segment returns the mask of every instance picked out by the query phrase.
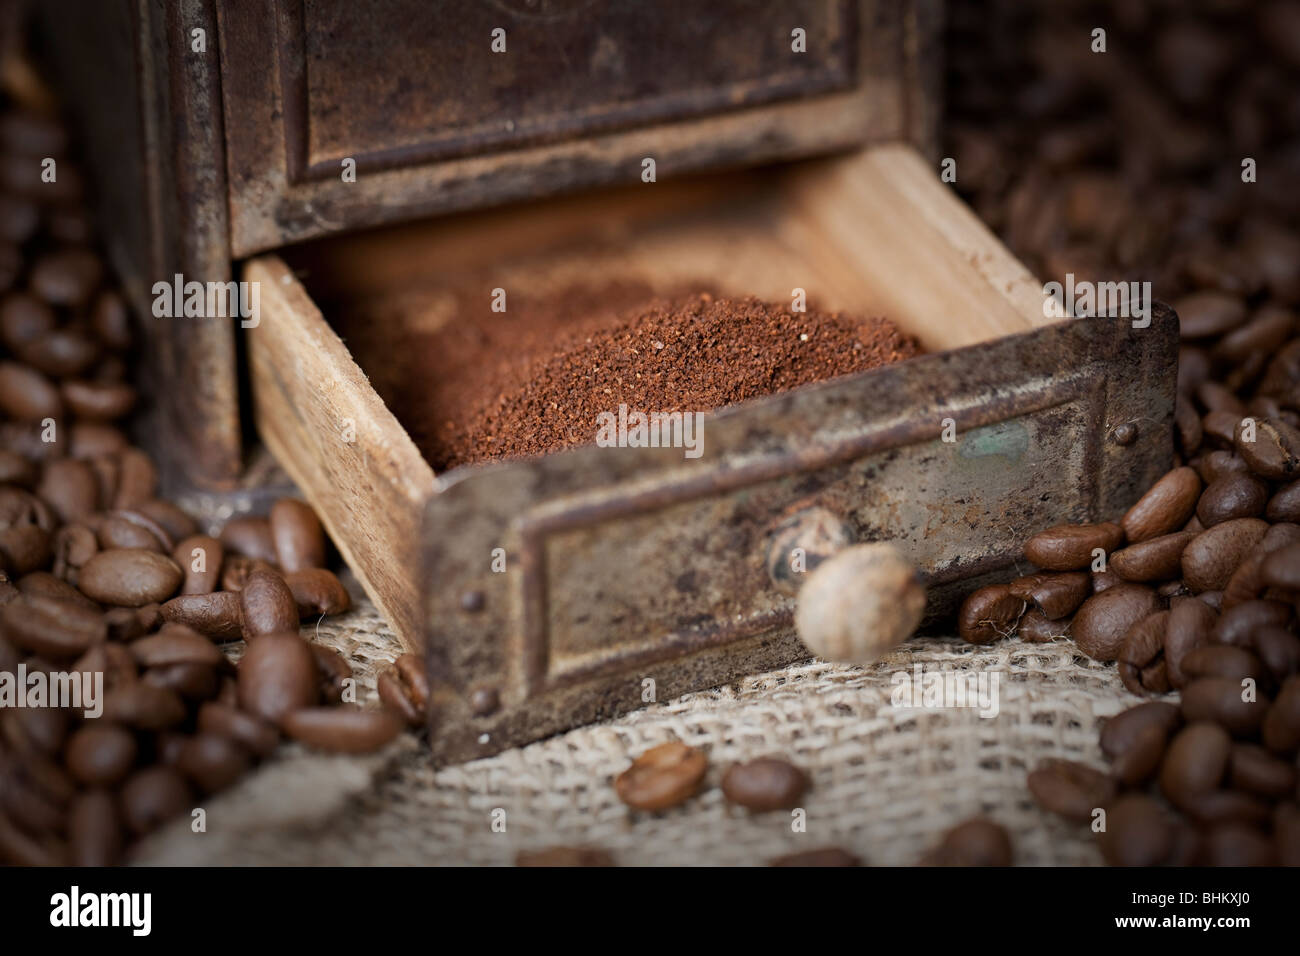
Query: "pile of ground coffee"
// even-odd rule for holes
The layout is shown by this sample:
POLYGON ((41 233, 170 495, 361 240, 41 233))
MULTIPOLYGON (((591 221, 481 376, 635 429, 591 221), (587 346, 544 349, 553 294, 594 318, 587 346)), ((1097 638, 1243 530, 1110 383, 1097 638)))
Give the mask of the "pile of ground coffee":
MULTIPOLYGON (((534 456, 595 441, 599 412, 618 412, 620 404, 645 412, 706 411, 905 359, 919 353, 918 344, 885 318, 860 319, 818 311, 799 313, 753 298, 734 299, 699 293, 655 300, 627 286, 599 295, 568 290, 562 294, 510 305, 510 311, 476 321, 449 323, 434 332, 411 336, 401 349, 400 368, 394 365, 390 340, 383 369, 371 373, 378 390, 395 410, 436 470, 487 460, 534 456)), ((365 343, 348 340, 355 352, 365 343)))

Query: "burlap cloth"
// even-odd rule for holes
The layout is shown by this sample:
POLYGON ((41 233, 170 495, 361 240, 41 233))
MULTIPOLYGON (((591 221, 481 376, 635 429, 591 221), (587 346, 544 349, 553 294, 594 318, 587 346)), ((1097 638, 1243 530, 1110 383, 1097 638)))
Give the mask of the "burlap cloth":
MULTIPOLYGON (((1026 771, 1046 756, 1068 757, 1103 767, 1097 740, 1098 720, 1134 703, 1112 667, 1091 662, 1068 643, 1032 645, 1013 638, 983 649, 939 637, 917 637, 875 666, 863 668, 812 661, 647 707, 617 720, 588 726, 483 760, 434 771, 419 737, 409 733, 381 754, 358 758, 319 755, 289 744, 233 789, 206 801, 207 831, 194 833, 187 818, 149 839, 135 857, 143 865, 511 864, 520 849, 592 844, 610 851, 619 864, 760 864, 777 855, 828 845, 845 846, 873 865, 911 864, 946 828, 972 815, 986 814, 1009 828, 1018 864, 1096 864, 1100 860, 1088 827, 1069 824, 1037 808, 1025 790, 1026 771), (704 790, 684 805, 658 816, 632 812, 615 797, 611 779, 646 748, 674 738, 708 750, 712 761, 704 790), (783 755, 808 770, 814 785, 805 800, 806 832, 794 833, 786 811, 752 816, 728 807, 717 784, 728 764, 762 755, 783 755), (892 675, 919 662, 926 669, 965 668, 1000 672, 1000 714, 983 719, 972 709, 912 710, 891 707, 892 675), (492 830, 495 810, 505 810, 505 832, 492 830)), ((398 642, 377 612, 349 580, 358 607, 346 616, 306 625, 303 633, 340 651, 355 667, 361 701, 374 704, 376 671, 399 654, 398 642)))

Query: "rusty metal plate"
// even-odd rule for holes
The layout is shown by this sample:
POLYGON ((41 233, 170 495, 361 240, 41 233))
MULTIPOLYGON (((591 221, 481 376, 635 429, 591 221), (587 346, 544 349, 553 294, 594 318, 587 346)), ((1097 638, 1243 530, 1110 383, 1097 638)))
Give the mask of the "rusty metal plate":
POLYGON ((649 679, 659 700, 809 657, 791 629, 794 599, 777 589, 766 570, 772 533, 793 510, 816 506, 842 519, 855 541, 892 540, 922 569, 929 588, 928 622, 949 614, 969 589, 1025 570, 1020 550, 1026 536, 1052 523, 1116 517, 1169 466, 1178 328, 1172 311, 1158 306, 1149 329, 1134 329, 1123 319, 1081 319, 978 346, 937 354, 733 408, 705 417, 703 456, 687 460, 681 450, 587 447, 520 463, 459 469, 441 477, 424 526, 428 668, 433 682, 432 747, 447 761, 475 757, 641 706, 649 679), (1119 423, 1136 425, 1137 440, 1122 445, 1113 435, 1119 423), (956 424, 956 441, 941 440, 945 418, 956 424))

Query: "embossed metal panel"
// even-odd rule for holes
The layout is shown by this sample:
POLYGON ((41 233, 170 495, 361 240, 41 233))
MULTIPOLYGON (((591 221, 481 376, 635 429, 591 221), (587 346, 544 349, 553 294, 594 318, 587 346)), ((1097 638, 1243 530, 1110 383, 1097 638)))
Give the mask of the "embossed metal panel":
POLYGON ((951 612, 969 589, 1025 570, 1019 547, 1031 531, 1059 521, 1115 517, 1169 466, 1177 320, 1160 307, 1149 329, 1135 330, 1124 320, 1084 319, 970 348, 939 354, 725 410, 704 420, 704 455, 687 460, 680 449, 584 448, 527 462, 465 469, 445 475, 425 517, 429 667, 435 683, 432 735, 435 752, 448 759, 468 758, 642 705, 643 680, 654 679, 658 700, 808 656, 790 628, 795 600, 773 587, 765 564, 771 532, 791 511, 816 505, 841 518, 858 541, 893 540, 923 570, 929 590, 928 620, 951 612), (1124 446, 1111 437, 1120 422, 1137 425, 1138 440, 1124 446), (942 440, 944 419, 953 419, 956 441, 942 440))

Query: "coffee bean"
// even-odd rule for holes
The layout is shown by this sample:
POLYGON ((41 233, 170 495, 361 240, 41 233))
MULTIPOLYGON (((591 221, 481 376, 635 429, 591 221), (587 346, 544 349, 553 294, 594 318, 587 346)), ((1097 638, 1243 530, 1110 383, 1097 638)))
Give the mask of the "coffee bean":
POLYGON ((198 729, 201 733, 222 735, 238 743, 252 753, 264 758, 274 751, 279 741, 279 733, 273 725, 227 704, 209 701, 201 706, 198 713, 198 729))
POLYGON ((321 698, 329 704, 341 704, 346 684, 352 677, 352 669, 342 657, 331 648, 318 644, 311 644, 311 650, 316 663, 319 677, 321 698))
POLYGON ((382 710, 362 710, 344 707, 308 707, 288 713, 282 723, 283 730, 290 737, 309 746, 333 752, 356 754, 373 752, 389 744, 401 732, 402 724, 394 715, 382 710))
POLYGON ((1095 558, 1094 551, 1098 549, 1108 553, 1119 546, 1123 540, 1124 534, 1119 525, 1111 523, 1058 525, 1034 536, 1027 541, 1024 548, 1025 557, 1041 568, 1056 571, 1071 571, 1089 567, 1095 558))
POLYGON ((1260 580, 1264 585, 1291 590, 1300 589, 1300 544, 1293 544, 1279 549, 1264 556, 1260 568, 1260 580))
POLYGON ((1229 475, 1218 479, 1206 488, 1200 497, 1196 512, 1199 519, 1206 528, 1237 518, 1252 518, 1262 515, 1268 500, 1268 490, 1265 484, 1257 478, 1245 475, 1229 475))
POLYGON ((652 748, 634 760, 631 766, 615 778, 614 786, 619 799, 628 806, 645 811, 659 811, 679 804, 690 798, 697 791, 707 769, 708 761, 704 753, 678 741, 672 741, 652 748))
POLYGON ((123 780, 134 764, 137 754, 136 739, 130 732, 114 724, 98 721, 89 724, 76 731, 68 741, 65 760, 69 771, 82 785, 112 787, 123 780))
POLYGON ((151 667, 143 676, 142 681, 152 686, 172 690, 189 700, 200 701, 209 699, 216 694, 218 687, 218 678, 215 668, 210 665, 187 662, 182 662, 151 667))
POLYGON ((182 738, 175 766, 195 786, 203 793, 214 793, 224 789, 243 776, 251 764, 249 753, 229 736, 218 734, 201 732, 194 736, 182 738))
POLYGON ((1225 449, 1233 447, 1235 436, 1241 428, 1243 421, 1243 415, 1238 412, 1232 412, 1224 410, 1218 410, 1207 413, 1202 419, 1202 427, 1205 444, 1225 449))
POLYGON ((1182 688, 1187 681, 1184 670, 1184 660, 1190 652, 1209 643, 1217 620, 1215 612, 1201 601, 1185 598, 1175 598, 1171 603, 1164 645, 1164 657, 1170 684, 1175 688, 1182 688))
POLYGON ((105 694, 103 719, 141 730, 163 730, 184 722, 186 709, 180 696, 174 690, 153 686, 140 680, 122 684, 105 694))
POLYGON ((187 626, 215 641, 230 641, 239 639, 242 634, 242 610, 239 592, 221 591, 208 594, 195 594, 183 595, 173 598, 162 605, 162 614, 166 620, 187 626))
POLYGON ((95 644, 73 664, 71 671, 83 673, 104 673, 104 688, 111 690, 135 680, 137 676, 137 669, 133 658, 128 649, 120 644, 111 642, 95 644))
POLYGON ((131 644, 130 650, 141 667, 158 667, 183 663, 213 666, 226 661, 221 652, 208 638, 183 625, 170 623, 155 635, 137 640, 131 644))
POLYGON ((173 559, 184 571, 184 581, 180 589, 180 595, 205 594, 218 590, 224 553, 224 549, 216 539, 206 535, 193 535, 182 540, 175 548, 172 554, 173 559))
POLYGON ((1216 723, 1200 722, 1187 725, 1175 735, 1166 750, 1159 777, 1161 791, 1176 806, 1189 797, 1217 789, 1225 775, 1232 742, 1228 732, 1216 723))
POLYGON ((1277 862, 1277 853, 1271 842, 1257 829, 1249 825, 1240 823, 1232 823, 1214 827, 1204 836, 1205 864, 1211 866, 1274 866, 1277 862))
POLYGON ((273 566, 278 560, 270 525, 266 518, 255 516, 240 516, 230 519, 223 528, 219 537, 221 542, 228 552, 263 561, 273 566))
POLYGON ((1263 581, 1262 568, 1266 555, 1261 544, 1260 548, 1246 557, 1232 574, 1222 592, 1221 607, 1228 609, 1260 597, 1265 589, 1263 581))
POLYGON ((76 659, 91 647, 107 639, 107 627, 102 613, 79 605, 53 598, 35 595, 23 595, 0 608, 0 634, 15 647, 55 661, 76 659))
POLYGON ((1012 596, 1007 585, 992 585, 973 592, 964 601, 958 614, 958 635, 971 644, 988 644, 1013 634, 1026 606, 1025 600, 1012 596))
POLYGON ((48 418, 57 420, 62 418, 63 404, 58 388, 49 379, 33 368, 8 361, 0 361, 0 412, 21 422, 39 423, 48 418))
POLYGON ((1096 660, 1109 661, 1116 659, 1129 629, 1140 620, 1158 609, 1156 596, 1152 590, 1143 586, 1125 583, 1108 589, 1088 599, 1075 614, 1071 626, 1071 635, 1084 653, 1096 660))
POLYGON ((299 615, 293 594, 284 580, 276 571, 260 570, 251 575, 243 588, 239 593, 244 635, 245 639, 251 641, 262 635, 298 630, 299 624, 299 615))
POLYGON ((1258 476, 1272 480, 1290 480, 1300 476, 1300 431, 1283 421, 1275 419, 1264 419, 1255 423, 1254 441, 1247 440, 1250 436, 1250 429, 1240 426, 1236 429, 1234 441, 1237 452, 1258 476))
POLYGON ((310 568, 284 574, 284 579, 291 591, 298 608, 299 618, 307 618, 345 613, 350 609, 350 595, 334 573, 324 568, 310 568))
POLYGON ((1182 661, 1182 669, 1189 682, 1205 677, 1215 677, 1231 679, 1238 681, 1248 678, 1257 682, 1267 682, 1268 675, 1260 659, 1253 653, 1242 648, 1225 645, 1209 645, 1197 647, 1188 652, 1182 661))
POLYGON ((61 523, 69 523, 86 519, 98 509, 98 484, 94 473, 86 462, 72 459, 56 459, 45 464, 37 490, 40 497, 50 505, 61 523))
POLYGON ((32 290, 46 302, 55 306, 79 307, 86 304, 99 285, 103 275, 102 263, 94 253, 85 248, 70 247, 43 255, 33 265, 30 281, 32 290))
POLYGON ((1130 627, 1125 637, 1117 659, 1117 668, 1122 681, 1127 689, 1136 694, 1159 694, 1167 692, 1170 687, 1164 656, 1165 635, 1169 616, 1169 611, 1159 611, 1140 620, 1130 627))
POLYGON ((1186 458, 1195 455, 1200 448, 1203 440, 1203 431, 1200 418, 1192 404, 1187 398, 1180 395, 1176 398, 1175 411, 1175 424, 1179 447, 1186 458))
POLYGON ((1130 746, 1115 758, 1112 767, 1114 778, 1127 787, 1137 787, 1143 784, 1155 774, 1161 763, 1167 742, 1168 736, 1164 728, 1156 724, 1148 724, 1137 732, 1130 746))
POLYGON ((1014 859, 1010 837, 1005 828, 995 822, 982 818, 974 818, 957 825, 946 833, 939 844, 925 855, 919 863, 924 866, 995 867, 1009 867, 1014 859))
POLYGON ((101 547, 106 550, 121 549, 142 549, 161 552, 164 544, 148 529, 119 515, 106 516, 99 526, 98 539, 101 547))
MULTIPOLYGON (((1197 461, 1198 475, 1207 486, 1220 478, 1235 474, 1248 475, 1252 473, 1246 462, 1232 451, 1222 450, 1213 450, 1199 457, 1197 461)), ((1194 499, 1199 497, 1200 490, 1198 486, 1194 499)))
POLYGON ((1007 587, 1011 595, 1029 603, 1048 619, 1054 620, 1070 616, 1092 592, 1092 582, 1089 574, 1082 572, 1038 573, 1016 579, 1007 587))
POLYGON ((1286 680, 1266 715, 1261 728, 1261 740, 1265 747, 1273 753, 1281 755, 1293 755, 1300 749, 1300 677, 1292 676, 1286 680))
POLYGON ((1179 318, 1181 339, 1191 339, 1218 336, 1231 331, 1241 325, 1245 320, 1247 312, 1245 303, 1238 297, 1211 291, 1201 291, 1177 298, 1172 304, 1179 318))
POLYGON ((315 660, 308 644, 295 632, 262 635, 250 642, 238 666, 238 686, 240 707, 278 726, 291 711, 314 706, 320 696, 315 660))
POLYGON ((68 715, 63 711, 50 708, 22 708, 9 711, 0 716, 0 724, 5 738, 15 752, 27 753, 35 750, 52 757, 61 748, 68 731, 68 715))
POLYGON ((1144 867, 1160 865, 1170 856, 1174 848, 1174 829, 1167 815, 1156 801, 1142 794, 1127 794, 1118 798, 1107 811, 1107 828, 1099 833, 1099 840, 1103 856, 1108 864, 1113 866, 1144 867))
POLYGON ((1202 532, 1186 545, 1182 558, 1183 578, 1194 591, 1221 590, 1226 585, 1232 574, 1253 549, 1257 547, 1267 529, 1267 522, 1254 518, 1242 518, 1226 521, 1202 532))
POLYGON ((1289 676, 1300 672, 1300 638, 1281 627, 1270 626, 1256 629, 1251 636, 1253 648, 1274 682, 1280 684, 1289 676))
POLYGON ((611 867, 615 865, 612 857, 608 852, 598 848, 586 847, 551 847, 541 850, 522 850, 516 856, 515 865, 521 867, 611 867))
POLYGON ((103 867, 117 864, 122 854, 124 839, 121 819, 114 796, 106 790, 91 790, 78 795, 71 806, 68 817, 69 862, 73 865, 103 867))
POLYGON ((403 654, 388 668, 381 672, 378 681, 378 690, 381 701, 388 709, 403 719, 409 727, 418 729, 424 726, 427 721, 429 686, 426 674, 420 658, 413 654, 403 654))
POLYGON ((153 766, 139 770, 128 779, 121 789, 121 804, 123 817, 130 830, 138 836, 152 832, 162 824, 188 810, 192 805, 192 796, 189 788, 180 774, 176 770, 163 766, 153 766))
POLYGON ((1178 577, 1181 572, 1181 558, 1186 545, 1197 536, 1197 532, 1177 532, 1149 539, 1116 551, 1110 557, 1110 568, 1125 581, 1146 582, 1178 577))
POLYGON ((323 567, 325 563, 325 538, 320 522, 313 510, 303 502, 288 498, 276 500, 270 511, 269 526, 279 565, 286 572, 291 572, 323 567))
POLYGON ((1207 380, 1198 385, 1195 392, 1197 400, 1208 411, 1228 411, 1240 416, 1246 413, 1245 406, 1230 389, 1218 382, 1211 380, 1207 380))
POLYGON ((1095 572, 1091 573, 1093 594, 1096 594, 1116 585, 1123 583, 1123 579, 1112 571, 1107 570, 1105 571, 1095 572))
POLYGON ((766 757, 731 766, 724 775, 721 786, 728 801, 754 812, 796 808, 810 784, 807 774, 799 768, 782 759, 766 757))
POLYGON ((194 535, 198 529, 193 519, 180 508, 166 501, 154 498, 134 506, 134 510, 144 515, 165 529, 173 542, 194 535))
POLYGON ((1267 697, 1256 692, 1253 686, 1243 687, 1244 681, 1230 678, 1208 677, 1191 681, 1182 690, 1182 707, 1185 719, 1190 723, 1201 721, 1214 721, 1236 736, 1246 736, 1254 733, 1260 728, 1270 703, 1267 697))
POLYGON ((1243 823, 1255 826, 1266 825, 1271 815, 1270 804, 1253 795, 1229 790, 1216 790, 1187 797, 1180 808, 1184 814, 1201 827, 1210 827, 1231 823, 1243 823))
POLYGON ((164 601, 176 592, 184 576, 179 566, 165 555, 143 549, 113 549, 99 552, 84 565, 79 576, 79 586, 89 597, 106 604, 137 607, 150 603, 164 601))
POLYGON ((1283 799, 1294 793, 1297 780, 1297 771, 1295 767, 1271 754, 1264 748, 1256 744, 1239 742, 1234 744, 1230 756, 1228 771, 1228 781, 1233 788, 1271 799, 1283 799))
POLYGON ((241 591, 251 576, 260 571, 275 572, 273 565, 259 559, 250 558, 240 555, 226 554, 223 561, 220 586, 224 591, 233 592, 241 591))
POLYGON ((1283 602, 1262 599, 1244 602, 1224 611, 1211 633, 1211 642, 1247 648, 1252 648, 1252 634, 1260 628, 1271 626, 1285 626, 1291 621, 1292 608, 1283 602))
POLYGON ((774 867, 856 867, 862 865, 860 858, 848 851, 835 847, 827 847, 790 854, 773 859, 768 864, 774 867))
POLYGON ((1266 518, 1272 522, 1295 522, 1300 521, 1300 479, 1284 485, 1276 491, 1268 501, 1265 511, 1266 518))
POLYGON ((1066 618, 1055 620, 1048 619, 1039 609, 1033 608, 1026 612, 1020 619, 1017 625, 1017 636, 1023 641, 1030 643, 1047 643, 1067 638, 1072 619, 1066 618))
POLYGON ((1075 761, 1052 759, 1044 761, 1028 775, 1028 788, 1041 807, 1053 813, 1076 822, 1090 822, 1096 809, 1106 806, 1115 796, 1115 783, 1107 774, 1075 761))
POLYGON ((1174 469, 1161 478, 1130 508, 1121 521, 1122 531, 1131 545, 1174 532, 1180 529, 1193 514, 1201 491, 1201 481, 1195 470, 1187 466, 1174 469))
POLYGON ((71 585, 47 572, 38 571, 23 575, 17 582, 17 587, 20 593, 29 597, 51 598, 63 602, 73 604, 97 613, 100 607, 71 585))

